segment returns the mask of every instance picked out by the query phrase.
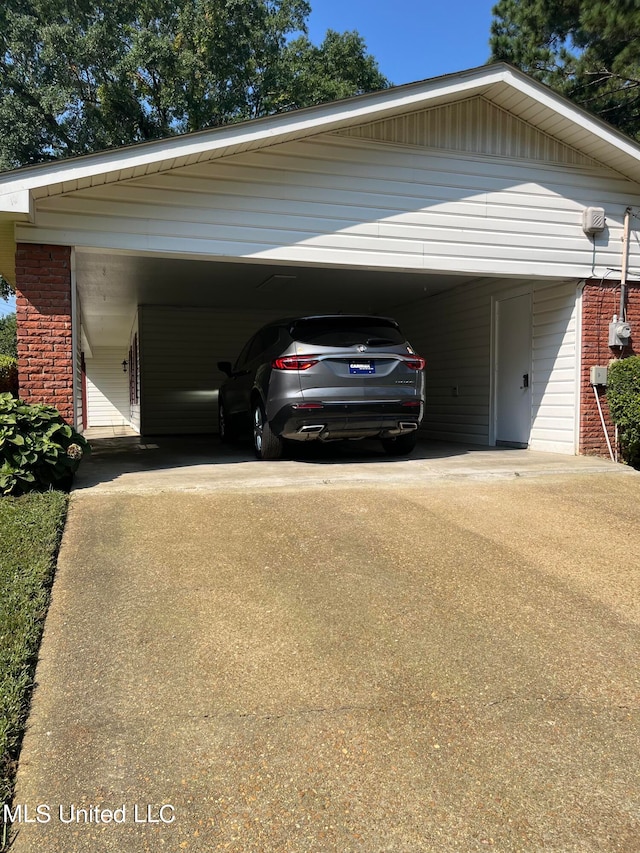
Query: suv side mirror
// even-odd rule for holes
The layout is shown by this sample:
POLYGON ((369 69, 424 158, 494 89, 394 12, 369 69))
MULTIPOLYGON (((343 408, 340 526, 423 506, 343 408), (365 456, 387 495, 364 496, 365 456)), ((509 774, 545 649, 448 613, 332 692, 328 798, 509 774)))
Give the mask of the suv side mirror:
POLYGON ((231 378, 232 372, 232 363, 229 361, 221 361, 217 363, 217 368, 227 376, 231 378))

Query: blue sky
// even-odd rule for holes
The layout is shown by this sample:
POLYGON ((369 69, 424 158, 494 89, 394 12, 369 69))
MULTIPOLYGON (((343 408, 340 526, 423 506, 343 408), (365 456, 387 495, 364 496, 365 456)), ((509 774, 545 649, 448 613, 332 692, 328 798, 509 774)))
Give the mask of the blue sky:
POLYGON ((402 84, 483 65, 489 57, 488 41, 492 16, 491 11, 497 0, 458 0, 450 6, 445 0, 310 0, 312 12, 308 22, 310 39, 315 43, 321 42, 328 27, 340 31, 357 30, 364 38, 368 51, 377 59, 382 73, 394 84, 402 84))
POLYGON ((15 312, 15 297, 7 301, 0 299, 0 317, 4 316, 9 313, 15 312))
MULTIPOLYGON (((311 0, 312 13, 308 20, 310 39, 316 44, 322 41, 328 28, 341 32, 356 30, 363 36, 369 52, 377 59, 381 71, 392 83, 398 85, 483 65, 489 57, 488 43, 492 8, 497 0, 458 0, 451 6, 441 0, 311 0)), ((0 317, 16 309, 14 301, 7 303, 0 300, 0 317)))

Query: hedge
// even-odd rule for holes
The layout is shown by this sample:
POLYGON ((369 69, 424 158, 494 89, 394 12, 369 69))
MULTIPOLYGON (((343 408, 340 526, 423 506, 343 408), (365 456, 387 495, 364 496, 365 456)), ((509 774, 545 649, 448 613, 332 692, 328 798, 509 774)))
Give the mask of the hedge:
POLYGON ((635 467, 640 467, 640 356, 633 356, 610 363, 608 374, 607 399, 611 416, 618 429, 622 455, 626 462, 635 467))

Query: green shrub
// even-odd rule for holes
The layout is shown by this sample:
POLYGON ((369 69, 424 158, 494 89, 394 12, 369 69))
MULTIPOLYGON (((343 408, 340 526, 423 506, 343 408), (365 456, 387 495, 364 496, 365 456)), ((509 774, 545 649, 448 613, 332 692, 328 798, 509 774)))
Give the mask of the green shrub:
POLYGON ((0 495, 17 495, 32 491, 42 491, 53 487, 68 489, 82 457, 89 447, 85 439, 65 423, 58 411, 54 408, 42 405, 29 405, 4 392, 0 397, 0 495))
POLYGON ((18 395, 18 376, 17 363, 16 359, 11 356, 5 355, 0 353, 0 393, 8 392, 16 396, 18 395))
POLYGON ((613 421, 618 426, 620 441, 623 457, 628 463, 636 467, 640 466, 640 356, 632 356, 612 363, 609 368, 608 375, 607 400, 613 421))

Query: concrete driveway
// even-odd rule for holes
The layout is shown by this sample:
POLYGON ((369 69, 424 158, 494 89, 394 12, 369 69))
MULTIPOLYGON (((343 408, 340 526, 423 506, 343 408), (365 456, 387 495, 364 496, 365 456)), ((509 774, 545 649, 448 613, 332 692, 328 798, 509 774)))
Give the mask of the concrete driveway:
MULTIPOLYGON (((271 481, 271 466, 240 461, 222 462, 219 477, 183 466, 181 478, 158 457, 136 474, 113 453, 96 454, 92 464, 112 473, 100 483, 87 467, 72 498, 37 677, 38 684, 21 760, 16 801, 22 809, 14 851, 231 851, 235 853, 361 853, 447 851, 624 851, 640 850, 640 722, 639 474, 588 460, 564 469, 556 457, 532 472, 519 457, 466 473, 454 468, 429 477, 429 449, 406 476, 408 461, 287 461, 308 475, 271 481)), ((140 460, 155 451, 130 451, 140 460)))

